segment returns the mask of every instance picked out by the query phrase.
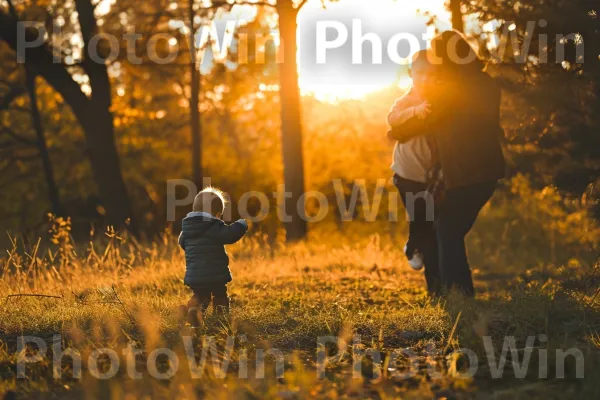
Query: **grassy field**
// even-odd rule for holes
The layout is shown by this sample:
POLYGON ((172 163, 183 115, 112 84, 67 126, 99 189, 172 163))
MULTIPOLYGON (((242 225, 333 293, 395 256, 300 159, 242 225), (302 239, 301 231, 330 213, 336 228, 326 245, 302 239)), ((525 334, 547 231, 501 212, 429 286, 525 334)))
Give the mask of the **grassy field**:
MULTIPOLYGON (((479 297, 473 301, 454 294, 437 301, 426 298, 422 274, 409 270, 399 249, 403 239, 384 234, 365 234, 364 226, 341 235, 334 230, 315 231, 308 242, 292 246, 268 244, 266 239, 255 235, 230 248, 234 281, 229 285, 233 300, 229 319, 208 313, 195 328, 183 322, 177 310, 191 295, 182 282, 183 256, 171 234, 148 246, 110 234, 104 240, 73 246, 66 225, 56 224, 52 244, 43 251, 34 243, 25 245, 17 238, 0 263, 0 393, 14 391, 21 398, 347 398, 599 398, 600 306, 595 297, 599 276, 595 264, 579 264, 574 260, 551 267, 542 263, 516 273, 499 263, 511 257, 488 240, 485 216, 470 239, 479 297), (18 337, 36 336, 49 346, 44 358, 25 365, 24 379, 17 379, 18 337), (73 364, 68 356, 54 364, 52 345, 78 350, 82 360, 81 378, 73 379, 73 364), (509 353, 501 377, 493 378, 495 366, 489 365, 485 343, 491 346, 496 365, 507 339, 514 340, 514 354, 509 353), (198 359, 209 346, 212 337, 216 356, 209 358, 203 370, 193 375, 184 340, 198 359), (114 349, 121 365, 110 379, 97 379, 94 374, 111 374, 109 358, 94 352, 101 348, 114 349), (530 357, 528 369, 513 368, 513 356, 530 357), (155 352, 158 348, 170 349, 179 363, 155 352), (579 349, 562 360, 556 349, 579 349), (265 353, 264 375, 257 361, 265 353), (138 380, 128 369, 130 363, 140 375, 138 380), (225 359, 230 363, 216 366, 211 362, 225 359), (470 349, 470 354, 456 352, 460 348, 470 349), (156 379, 162 372, 169 379, 156 379), (477 357, 477 366, 467 357, 477 357), (547 366, 546 378, 540 366, 547 366), (578 366, 577 354, 584 356, 578 366), (140 349, 135 359, 132 349, 140 349)), ((34 355, 32 345, 21 353, 22 358, 34 355)))

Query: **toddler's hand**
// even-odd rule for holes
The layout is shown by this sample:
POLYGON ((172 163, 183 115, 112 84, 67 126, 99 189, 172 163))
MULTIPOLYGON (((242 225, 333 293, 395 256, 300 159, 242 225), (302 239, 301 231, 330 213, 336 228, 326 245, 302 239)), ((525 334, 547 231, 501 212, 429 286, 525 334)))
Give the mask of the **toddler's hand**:
POLYGON ((427 102, 426 101, 415 107, 415 116, 420 120, 422 120, 426 118, 431 112, 431 105, 427 102))

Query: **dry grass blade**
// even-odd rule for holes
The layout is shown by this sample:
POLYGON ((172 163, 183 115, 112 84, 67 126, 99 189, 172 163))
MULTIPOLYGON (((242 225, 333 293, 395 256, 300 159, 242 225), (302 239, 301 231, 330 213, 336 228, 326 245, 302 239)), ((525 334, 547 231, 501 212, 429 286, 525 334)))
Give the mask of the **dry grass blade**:
POLYGON ((452 339, 456 331, 458 324, 459 321, 462 314, 462 311, 459 311, 452 329, 448 338, 447 344, 446 345, 443 351, 443 354, 446 354, 451 344, 452 339))

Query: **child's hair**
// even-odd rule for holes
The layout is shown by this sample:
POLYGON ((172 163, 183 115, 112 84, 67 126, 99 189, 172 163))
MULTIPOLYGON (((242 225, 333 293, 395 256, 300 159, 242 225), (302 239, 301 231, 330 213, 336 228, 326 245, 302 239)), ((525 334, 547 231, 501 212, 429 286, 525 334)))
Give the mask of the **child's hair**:
POLYGON ((412 58, 412 59, 408 73, 409 73, 409 76, 412 76, 413 69, 418 68, 426 68, 430 66, 431 66, 431 64, 429 60, 429 55, 428 50, 420 50, 414 54, 412 58))
POLYGON ((413 65, 417 64, 430 65, 429 56, 429 51, 427 50, 419 50, 413 55, 411 64, 413 65))
POLYGON ((206 187, 196 195, 193 204, 193 212, 207 212, 214 215, 221 214, 224 212, 227 201, 225 197, 224 192, 216 188, 212 187, 206 187))

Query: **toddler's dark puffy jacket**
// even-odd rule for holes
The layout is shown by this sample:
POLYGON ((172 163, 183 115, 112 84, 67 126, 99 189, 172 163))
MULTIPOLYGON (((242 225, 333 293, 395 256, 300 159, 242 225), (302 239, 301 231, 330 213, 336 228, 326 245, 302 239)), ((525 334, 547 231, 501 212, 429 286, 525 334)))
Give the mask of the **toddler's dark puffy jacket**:
POLYGON ((182 220, 182 231, 179 237, 179 244, 185 250, 186 269, 184 284, 191 286, 207 284, 231 282, 232 278, 229 268, 229 258, 223 245, 236 243, 243 237, 248 228, 246 221, 242 219, 228 225, 221 220, 205 214, 191 213, 182 220))

